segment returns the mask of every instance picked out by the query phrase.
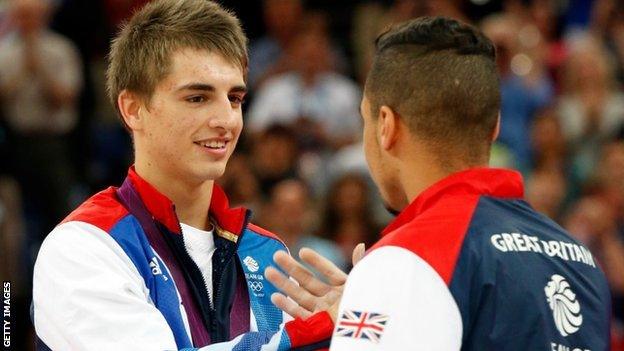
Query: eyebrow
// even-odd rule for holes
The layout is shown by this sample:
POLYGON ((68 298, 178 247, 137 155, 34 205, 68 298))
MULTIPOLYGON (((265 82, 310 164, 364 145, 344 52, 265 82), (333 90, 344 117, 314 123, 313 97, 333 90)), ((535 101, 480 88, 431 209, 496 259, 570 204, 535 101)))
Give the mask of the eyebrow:
MULTIPOLYGON (((213 92, 217 89, 215 87, 209 84, 201 83, 190 83, 181 86, 176 89, 176 91, 191 90, 197 90, 202 91, 213 92)), ((229 92, 244 93, 248 91, 247 87, 244 85, 236 85, 229 90, 229 92)))

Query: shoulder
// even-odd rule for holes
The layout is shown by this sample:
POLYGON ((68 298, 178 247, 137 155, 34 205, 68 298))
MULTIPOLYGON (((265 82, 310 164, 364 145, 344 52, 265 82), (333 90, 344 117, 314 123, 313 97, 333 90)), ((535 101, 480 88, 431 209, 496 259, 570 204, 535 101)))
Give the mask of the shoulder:
POLYGON ((418 350, 460 350, 463 326, 459 309, 446 284, 429 264, 404 248, 385 246, 369 253, 354 267, 348 277, 340 306, 339 318, 332 342, 332 346, 339 350, 373 350, 372 344, 364 343, 350 335, 348 326, 350 321, 349 314, 370 314, 372 320, 382 316, 387 322, 380 326, 379 334, 384 333, 379 343, 380 349, 397 350, 401 349, 418 350))
POLYGON ((383 237, 371 250, 376 250, 388 246, 399 247, 404 249, 428 263, 448 285, 451 279, 468 230, 479 201, 479 196, 459 196, 440 200, 437 205, 421 214, 414 220, 383 237))
POLYGON ((129 213, 126 209, 118 200, 115 187, 109 187, 88 199, 84 202, 64 219, 61 224, 72 222, 84 222, 92 225, 106 232, 110 231, 113 226, 129 213))
POLYGON ((283 243, 283 242, 279 236, 267 230, 252 223, 249 223, 246 229, 254 234, 267 238, 275 240, 280 242, 283 243))
POLYGON ((77 221, 61 223, 48 235, 42 244, 38 254, 34 269, 34 281, 37 286, 68 286, 80 280, 97 275, 123 277, 126 281, 135 283, 137 288, 141 289, 141 278, 129 257, 113 237, 101 229, 89 223, 77 221))

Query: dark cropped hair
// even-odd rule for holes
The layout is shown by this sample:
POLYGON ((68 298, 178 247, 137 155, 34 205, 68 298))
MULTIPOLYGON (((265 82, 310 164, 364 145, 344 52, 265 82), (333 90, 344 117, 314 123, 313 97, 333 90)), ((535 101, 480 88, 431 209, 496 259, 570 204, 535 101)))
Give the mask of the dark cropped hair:
POLYGON ((474 27, 449 18, 439 17, 422 17, 396 25, 380 35, 376 41, 376 52, 371 71, 367 79, 365 93, 370 102, 373 116, 377 116, 381 106, 388 106, 405 121, 411 133, 426 143, 437 156, 448 165, 459 157, 471 163, 481 163, 488 158, 492 134, 495 128, 500 106, 499 79, 496 70, 494 45, 487 37, 474 27))

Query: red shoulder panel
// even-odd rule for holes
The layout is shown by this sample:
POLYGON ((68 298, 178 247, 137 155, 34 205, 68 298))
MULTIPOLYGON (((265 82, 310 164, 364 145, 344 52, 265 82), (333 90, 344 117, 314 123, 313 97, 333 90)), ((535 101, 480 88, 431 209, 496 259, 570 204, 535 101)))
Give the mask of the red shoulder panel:
POLYGON ((66 217, 61 223, 73 221, 79 221, 88 223, 94 225, 107 232, 123 217, 127 215, 128 211, 118 201, 116 197, 116 188, 110 187, 94 195, 83 203, 75 210, 66 217))
POLYGON ((263 236, 271 238, 279 241, 283 243, 283 241, 275 234, 269 231, 254 224, 250 223, 248 223, 247 228, 263 236))
POLYGON ((385 246, 397 246, 410 250, 428 263, 441 277, 447 285, 450 283, 470 222, 477 205, 479 196, 449 196, 439 200, 435 205, 416 216, 413 220, 387 234, 370 249, 372 250, 385 246))

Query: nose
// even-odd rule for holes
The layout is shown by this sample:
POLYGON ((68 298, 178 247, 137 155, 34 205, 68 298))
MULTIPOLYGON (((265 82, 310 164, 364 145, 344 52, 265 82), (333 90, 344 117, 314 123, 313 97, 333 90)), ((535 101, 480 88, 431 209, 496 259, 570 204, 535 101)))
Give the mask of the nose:
POLYGON ((225 131, 230 131, 234 129, 242 118, 241 114, 240 109, 233 107, 232 104, 227 96, 226 96, 218 101, 218 105, 214 111, 213 110, 214 114, 210 118, 208 122, 209 127, 213 129, 221 129, 225 131))

